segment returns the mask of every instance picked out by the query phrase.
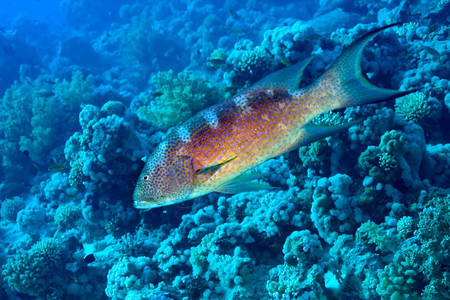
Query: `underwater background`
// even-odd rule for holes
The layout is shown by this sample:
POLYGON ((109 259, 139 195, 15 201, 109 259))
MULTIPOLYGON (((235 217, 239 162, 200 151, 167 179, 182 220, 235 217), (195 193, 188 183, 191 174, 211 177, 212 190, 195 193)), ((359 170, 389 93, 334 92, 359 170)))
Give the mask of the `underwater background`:
POLYGON ((0 195, 0 299, 402 299, 450 299, 450 78, 449 0, 390 0, 222 1, 33 0, 0 1, 0 195), (132 193, 147 156, 173 128, 205 108, 236 95, 270 73, 315 55, 303 77, 302 86, 318 78, 349 44, 372 29, 398 22, 403 23, 384 32, 367 45, 362 58, 362 70, 375 86, 404 90, 420 89, 414 93, 389 102, 345 109, 320 116, 328 122, 339 122, 345 119, 365 119, 347 130, 268 161, 256 168, 276 190, 227 195, 214 193, 183 203, 144 211, 133 207, 132 193))

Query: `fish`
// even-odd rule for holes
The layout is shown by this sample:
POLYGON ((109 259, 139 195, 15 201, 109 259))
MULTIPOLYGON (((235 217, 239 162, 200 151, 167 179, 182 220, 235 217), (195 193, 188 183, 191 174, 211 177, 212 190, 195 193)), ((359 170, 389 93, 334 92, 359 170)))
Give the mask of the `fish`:
POLYGON ((440 59, 441 57, 439 52, 433 48, 426 46, 422 44, 419 44, 421 48, 422 48, 428 53, 432 56, 433 60, 439 63, 440 63, 440 59))
POLYGON ((162 96, 163 94, 163 92, 159 91, 152 91, 150 94, 151 96, 155 98, 158 97, 162 96))
POLYGON ((54 92, 50 90, 41 90, 34 93, 39 97, 46 98, 48 98, 54 96, 54 92))
POLYGON ((77 198, 77 194, 75 192, 74 194, 66 193, 66 197, 69 199, 76 199, 77 198))
POLYGON ((240 17, 236 12, 231 9, 229 9, 229 13, 234 20, 239 20, 240 18, 240 17))
POLYGON ((202 111, 171 131, 148 158, 137 181, 133 195, 134 208, 145 210, 170 205, 199 197, 214 192, 234 194, 249 191, 275 189, 268 184, 256 181, 263 178, 264 174, 252 173, 250 170, 264 162, 305 145, 349 128, 361 120, 357 120, 337 125, 325 125, 315 124, 312 120, 323 113, 342 108, 386 101, 412 93, 417 90, 401 91, 376 87, 362 75, 360 64, 363 49, 369 41, 386 29, 400 24, 396 23, 376 29, 364 35, 348 47, 330 67, 326 72, 308 86, 299 89, 299 84, 304 70, 311 58, 270 74, 243 92, 202 111))
POLYGON ((95 257, 94 254, 91 253, 91 254, 86 255, 84 258, 85 263, 88 264, 89 264, 95 261, 95 257))
POLYGON ((63 172, 66 167, 66 164, 54 164, 48 167, 48 171, 55 172, 63 172))
POLYGON ((246 33, 242 30, 238 28, 231 28, 230 27, 229 32, 239 37, 245 35, 246 33))
POLYGON ((226 63, 226 60, 225 59, 217 58, 213 58, 209 57, 208 59, 207 57, 207 63, 210 63, 214 65, 222 65, 226 63))
POLYGON ((205 68, 206 71, 214 71, 220 68, 226 64, 226 60, 225 59, 217 58, 213 58, 209 57, 208 59, 207 57, 207 62, 205 68))
POLYGON ((286 58, 283 59, 282 58, 280 62, 287 67, 291 66, 292 64, 290 60, 286 58))

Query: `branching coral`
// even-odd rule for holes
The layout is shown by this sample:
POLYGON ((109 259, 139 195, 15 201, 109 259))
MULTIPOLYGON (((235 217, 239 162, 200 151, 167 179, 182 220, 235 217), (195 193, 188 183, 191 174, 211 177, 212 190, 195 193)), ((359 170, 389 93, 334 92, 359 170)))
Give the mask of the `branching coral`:
POLYGON ((324 286, 322 280, 317 280, 318 278, 322 279, 324 275, 324 270, 319 264, 315 264, 308 268, 308 265, 290 266, 286 264, 279 265, 269 271, 269 279, 267 282, 266 287, 271 299, 320 299, 324 297, 324 286))
POLYGON ((65 152, 66 159, 70 162, 71 168, 69 176, 70 182, 74 185, 79 187, 81 181, 86 187, 91 183, 96 183, 98 190, 105 188, 110 191, 116 186, 121 185, 123 190, 124 182, 128 182, 130 174, 137 172, 140 156, 145 154, 140 151, 145 151, 143 145, 143 141, 138 134, 128 122, 123 119, 127 116, 124 114, 119 116, 111 112, 118 113, 123 112, 123 110, 110 110, 106 108, 102 111, 98 108, 91 105, 87 105, 80 114, 80 121, 83 131, 75 133, 66 143, 65 152), (113 114, 107 114, 108 110, 113 114))
POLYGON ((314 142, 309 145, 301 147, 299 150, 299 156, 302 161, 303 166, 309 168, 313 168, 321 170, 327 170, 326 166, 329 166, 329 156, 331 152, 331 149, 326 140, 324 139, 314 142))
POLYGON ((386 266, 378 275, 380 282, 377 286, 376 291, 383 299, 400 299, 404 297, 407 298, 419 298, 419 292, 417 289, 417 280, 418 272, 417 267, 412 265, 408 262, 400 251, 395 254, 393 262, 386 266))
POLYGON ((66 230, 74 228, 76 223, 81 220, 83 220, 81 211, 81 207, 78 205, 71 204, 67 204, 62 206, 58 207, 55 213, 54 219, 59 231, 66 231, 66 230))
POLYGON ((9 285, 13 288, 20 292, 41 297, 44 299, 50 299, 53 297, 62 297, 64 288, 64 259, 60 244, 57 240, 49 238, 36 243, 29 251, 22 251, 16 257, 9 259, 3 267, 2 273, 9 285))
POLYGON ((83 73, 79 70, 74 72, 70 82, 64 79, 64 81, 55 83, 54 92, 57 97, 57 99, 61 99, 71 106, 74 107, 79 107, 80 103, 87 104, 91 104, 94 99, 94 95, 93 90, 94 86, 93 81, 93 76, 89 75, 84 78, 83 73))
POLYGON ((413 124, 404 126, 403 131, 397 130, 386 131, 381 137, 379 147, 370 146, 361 154, 358 160, 359 165, 369 176, 374 178, 377 182, 394 183, 401 179, 406 185, 417 186, 420 181, 419 173, 421 165, 425 155, 425 143, 422 129, 418 126, 413 124))
MULTIPOLYGON (((70 115, 78 113, 80 104, 92 101, 93 97, 93 80, 91 75, 84 80, 81 72, 77 71, 70 82, 64 81, 55 83, 54 89, 42 89, 26 84, 15 84, 7 91, 1 102, 1 111, 0 115, 5 129, 5 136, 9 142, 8 146, 27 153, 34 164, 38 166, 46 166, 51 161, 50 154, 58 148, 62 146, 62 142, 71 134, 71 128, 75 126, 70 121, 70 115), (67 125, 63 127, 59 125, 63 123, 67 125)), ((11 154, 4 153, 2 162, 6 167, 9 163, 11 154)), ((37 85, 43 80, 37 79, 35 84, 37 85)))
POLYGON ((420 92, 415 92, 417 93, 410 94, 396 100, 395 107, 396 112, 407 120, 415 122, 422 125, 429 121, 433 122, 437 122, 441 116, 442 104, 436 99, 431 97, 427 97, 424 93, 420 92))
MULTIPOLYGON (((383 34, 367 47, 362 59, 362 70, 370 70, 369 79, 379 87, 423 88, 424 94, 417 93, 396 102, 396 113, 383 103, 351 108, 320 116, 311 122, 332 125, 343 119, 365 119, 346 133, 315 142, 289 154, 268 161, 251 171, 268 175, 260 180, 271 184, 275 190, 240 193, 232 196, 212 194, 183 204, 140 212, 132 207, 132 189, 146 156, 171 127, 184 122, 203 109, 222 100, 220 82, 230 80, 226 93, 253 83, 282 64, 289 65, 313 54, 322 54, 308 67, 305 77, 309 81, 337 56, 341 49, 378 24, 354 24, 369 21, 358 13, 367 11, 383 25, 390 17, 413 21, 417 9, 439 4, 414 1, 408 9, 392 0, 371 1, 323 0, 301 14, 306 22, 290 19, 290 13, 300 5, 230 1, 215 11, 216 5, 207 1, 181 1, 128 4, 116 10, 125 0, 119 0, 110 5, 113 24, 95 28, 99 14, 92 13, 83 0, 66 0, 62 3, 73 25, 86 12, 88 33, 78 30, 80 37, 61 43, 70 57, 78 53, 66 46, 95 42, 98 60, 89 70, 91 75, 77 71, 63 79, 57 79, 44 68, 22 65, 19 81, 6 92, 0 104, 0 191, 2 220, 18 224, 1 223, 0 263, 4 265, 0 299, 22 293, 41 298, 77 299, 89 295, 95 298, 132 299, 331 299, 450 298, 448 196, 433 194, 433 188, 447 189, 450 176, 450 144, 446 144, 450 85, 448 81, 448 26, 438 24, 446 17, 438 10, 432 17, 434 25, 413 24, 400 29, 400 36, 408 39, 405 49, 394 35, 383 34), (178 63, 182 57, 190 58, 190 65, 180 73, 178 69, 153 75, 151 88, 145 91, 149 73, 186 66, 178 63), (52 160, 64 167, 64 172, 50 174, 46 171, 52 160), (65 158, 70 167, 57 157, 65 141, 65 158), (405 53, 404 58, 390 57, 393 51, 405 53), (360 153, 359 168, 355 168, 355 153, 360 153), (33 241, 52 235, 29 249, 33 241), (129 95, 138 95, 129 109, 129 95), (328 10, 344 4, 347 10, 328 10), (202 75, 205 60, 209 73, 202 75), (182 53, 176 43, 185 43, 182 53), (447 106, 440 112, 440 102, 447 106)), ((21 35, 7 30, 0 33, 0 53, 9 50, 1 35, 21 35)), ((59 56, 50 69, 66 60, 59 56)), ((13 51, 20 51, 19 44, 12 44, 13 51)), ((76 66, 66 65, 66 70, 75 70, 76 66)))
POLYGON ((311 26, 300 21, 299 21, 290 26, 278 27, 272 30, 267 30, 264 34, 264 39, 261 45, 265 48, 279 61, 284 60, 297 61, 307 57, 312 53, 312 45, 311 40, 316 34, 314 30, 311 26))
POLYGON ((356 241, 375 245, 377 250, 383 251, 384 250, 389 250, 395 253, 398 243, 398 239, 393 235, 389 235, 385 234, 382 228, 378 225, 371 221, 367 221, 360 226, 357 231, 356 236, 356 241))
POLYGON ((322 256, 323 252, 321 244, 319 238, 316 234, 311 234, 310 230, 303 230, 301 231, 296 231, 292 233, 288 236, 286 240, 283 248, 284 258, 285 262, 289 265, 296 265, 300 263, 305 263, 308 261, 313 261, 322 256))
POLYGON ((362 211, 358 206, 357 198, 350 194, 350 188, 352 181, 350 176, 343 174, 336 174, 328 179, 324 177, 320 179, 314 192, 313 201, 311 211, 311 218, 318 232, 320 237, 330 244, 334 243, 340 234, 345 233, 350 233, 356 231, 355 224, 363 221, 365 217, 362 211))
POLYGON ((167 72, 161 72, 152 77, 152 84, 157 88, 155 92, 148 91, 140 94, 137 101, 139 104, 137 109, 140 116, 149 120, 154 124, 162 127, 166 129, 179 124, 185 121, 208 105, 214 104, 222 98, 219 89, 212 84, 205 76, 199 76, 187 71, 180 72, 175 78, 174 72, 170 70, 167 72))
POLYGON ((252 238, 248 229, 235 222, 218 225, 214 232, 204 236, 200 244, 191 248, 191 255, 189 260, 192 265, 194 275, 209 280, 213 282, 215 298, 222 295, 238 297, 245 285, 248 297, 256 296, 260 291, 250 285, 255 280, 260 280, 263 275, 259 274, 254 274, 256 271, 254 264, 249 252, 251 247, 255 240, 252 238))
POLYGON ((17 217, 18 212, 22 209, 25 208, 25 202, 22 198, 18 197, 14 197, 10 199, 5 199, 1 204, 0 215, 3 221, 4 220, 10 222, 15 222, 17 217))
POLYGON ((449 186, 447 185, 450 181, 450 144, 441 145, 443 144, 436 145, 427 145, 427 151, 430 156, 431 160, 428 166, 429 168, 430 175, 433 174, 431 181, 436 185, 444 188, 449 186))
POLYGON ((267 50, 260 46, 255 47, 250 40, 241 40, 236 44, 234 49, 231 52, 227 59, 227 64, 233 68, 232 72, 227 76, 232 78, 232 82, 241 86, 247 83, 253 83, 262 78, 266 73, 274 68, 273 58, 267 50))
POLYGON ((144 273, 147 267, 151 268, 151 260, 147 257, 132 257, 128 258, 123 258, 115 264, 113 266, 109 271, 107 276, 108 282, 105 291, 107 296, 114 300, 125 299, 149 299, 153 296, 159 295, 157 291, 153 291, 155 288, 154 282, 155 277, 142 276, 147 272, 144 273))

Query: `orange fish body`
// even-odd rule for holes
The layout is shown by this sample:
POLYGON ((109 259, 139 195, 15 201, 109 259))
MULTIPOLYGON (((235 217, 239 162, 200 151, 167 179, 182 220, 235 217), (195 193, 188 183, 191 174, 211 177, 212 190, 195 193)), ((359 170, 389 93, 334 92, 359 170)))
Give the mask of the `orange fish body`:
POLYGON ((389 25, 369 33, 350 45, 325 74, 305 89, 297 89, 304 68, 309 61, 302 65, 298 64, 272 74, 256 84, 249 91, 204 110, 172 131, 165 140, 157 148, 148 160, 139 178, 133 197, 135 207, 145 209, 167 205, 195 198, 214 191, 228 193, 234 193, 259 189, 270 189, 270 186, 252 181, 260 176, 256 174, 248 174, 244 172, 272 158, 349 127, 353 122, 336 126, 320 126, 309 123, 313 118, 327 111, 345 107, 383 101, 402 96, 411 92, 377 88, 368 82, 361 74, 360 59, 363 48, 373 37, 383 30, 394 25, 389 25))

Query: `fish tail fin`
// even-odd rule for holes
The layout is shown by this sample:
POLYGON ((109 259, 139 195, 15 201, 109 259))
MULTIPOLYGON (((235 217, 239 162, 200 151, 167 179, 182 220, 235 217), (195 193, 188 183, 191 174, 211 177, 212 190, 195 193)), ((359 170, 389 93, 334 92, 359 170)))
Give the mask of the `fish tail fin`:
POLYGON ((350 45, 324 74, 309 88, 313 99, 309 99, 318 105, 319 110, 325 111, 354 106, 385 101, 406 95, 417 90, 401 91, 377 87, 369 82, 362 74, 360 63, 363 50, 369 41, 381 32, 388 28, 398 25, 398 23, 394 23, 374 30, 366 34, 350 45))

